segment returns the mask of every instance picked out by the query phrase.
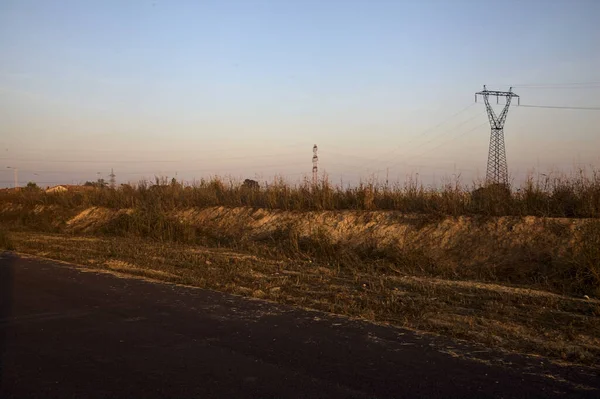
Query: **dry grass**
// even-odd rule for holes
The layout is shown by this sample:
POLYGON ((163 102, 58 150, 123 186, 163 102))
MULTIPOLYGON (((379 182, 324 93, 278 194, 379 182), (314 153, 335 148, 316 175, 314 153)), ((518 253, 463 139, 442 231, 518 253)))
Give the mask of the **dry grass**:
POLYGON ((11 234, 18 251, 85 265, 94 268, 118 271, 134 275, 217 290, 378 321, 471 340, 496 348, 548 356, 554 359, 595 366, 600 354, 600 301, 580 299, 537 290, 494 284, 405 275, 373 273, 369 268, 344 268, 329 262, 265 255, 225 249, 191 246, 174 243, 164 244, 131 238, 83 239, 65 235, 18 232, 11 234))
POLYGON ((155 182, 142 181, 135 185, 123 185, 117 189, 100 188, 48 194, 38 190, 27 190, 0 193, 0 201, 32 207, 38 205, 54 205, 64 209, 98 207, 118 209, 133 208, 150 212, 163 211, 168 209, 217 206, 262 208, 301 211, 318 210, 397 210, 408 213, 439 214, 443 215, 530 216, 582 218, 595 218, 600 216, 600 170, 587 171, 581 170, 573 175, 567 176, 557 173, 545 175, 536 179, 532 176, 522 186, 509 189, 502 186, 465 185, 459 179, 444 185, 441 189, 424 187, 416 178, 409 178, 406 183, 381 184, 374 178, 355 187, 334 186, 325 176, 316 186, 307 181, 298 185, 290 185, 282 179, 261 183, 260 187, 248 186, 237 180, 217 177, 188 184, 157 178, 155 182))
POLYGON ((10 238, 9 239, 9 235, 4 229, 0 229, 0 250, 5 250, 10 251, 15 249, 14 244, 10 238))
POLYGON ((581 364, 594 364, 600 356, 600 301, 600 260, 600 173, 593 170, 592 174, 530 180, 517 191, 498 186, 469 188, 456 181, 440 190, 428 189, 412 180, 405 185, 386 186, 371 182, 353 188, 333 187, 325 178, 316 187, 307 183, 291 187, 280 179, 258 188, 220 179, 203 180, 192 186, 158 180, 152 185, 144 181, 138 185, 53 194, 27 190, 0 194, 0 220, 8 233, 0 231, 0 247, 128 274, 224 291, 446 334, 506 349, 540 354, 581 364))
POLYGON ((174 243, 233 249, 262 254, 330 263, 344 270, 356 269, 369 274, 400 274, 474 281, 495 282, 532 287, 570 295, 600 297, 600 219, 568 219, 564 218, 452 216, 417 214, 410 215, 393 211, 318 211, 302 212, 219 207, 164 210, 91 208, 80 210, 38 205, 33 209, 10 204, 0 209, 0 219, 13 229, 115 237, 138 237, 161 243, 174 243))

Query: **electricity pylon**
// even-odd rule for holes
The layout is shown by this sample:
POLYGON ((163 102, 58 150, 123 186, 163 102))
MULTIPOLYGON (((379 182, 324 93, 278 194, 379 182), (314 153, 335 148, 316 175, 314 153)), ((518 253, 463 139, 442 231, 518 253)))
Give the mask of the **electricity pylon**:
POLYGON ((313 165, 312 172, 312 179, 313 185, 317 186, 318 180, 318 153, 317 155, 318 148, 316 144, 313 147, 313 156, 312 161, 313 165))
POLYGON ((510 104, 513 97, 517 98, 520 104, 520 97, 512 92, 512 86, 508 92, 496 91, 489 91, 484 84, 484 90, 475 94, 475 102, 477 102, 477 96, 480 95, 483 97, 491 127, 491 132, 488 157, 487 165, 486 180, 487 184, 508 184, 508 175, 506 154, 503 130, 510 104), (502 96, 506 98, 505 104, 501 113, 497 116, 489 102, 489 96, 496 96, 498 104, 499 102, 499 97, 502 96))
POLYGON ((109 176, 110 178, 109 183, 110 181, 110 188, 114 189, 116 186, 116 174, 115 176, 114 171, 111 167, 111 172, 109 176))

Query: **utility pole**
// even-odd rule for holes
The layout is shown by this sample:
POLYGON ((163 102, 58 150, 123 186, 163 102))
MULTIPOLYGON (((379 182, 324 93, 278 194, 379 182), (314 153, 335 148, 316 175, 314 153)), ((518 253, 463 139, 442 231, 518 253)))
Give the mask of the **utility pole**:
POLYGON ((116 186, 116 174, 115 176, 114 171, 112 167, 111 169, 110 178, 109 183, 110 181, 110 188, 114 189, 116 186))
POLYGON ((318 182, 318 153, 317 155, 318 148, 316 144, 313 147, 313 154, 312 161, 313 165, 312 172, 312 177, 313 185, 316 186, 318 182))
POLYGON ((489 91, 484 84, 483 91, 475 93, 475 102, 477 102, 477 96, 480 95, 483 97, 491 127, 491 132, 488 157, 487 165, 486 180, 487 184, 499 184, 508 185, 508 174, 504 135, 503 130, 510 104, 513 97, 517 99, 520 105, 520 97, 512 92, 512 86, 508 92, 496 91, 489 91), (489 96, 496 96, 498 105, 500 96, 507 98, 504 107, 501 113, 497 116, 489 102, 489 96))

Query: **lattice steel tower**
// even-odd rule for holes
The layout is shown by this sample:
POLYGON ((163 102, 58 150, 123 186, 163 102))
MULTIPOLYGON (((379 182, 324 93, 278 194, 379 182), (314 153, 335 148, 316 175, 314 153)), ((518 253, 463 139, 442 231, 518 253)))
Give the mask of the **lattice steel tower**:
POLYGON ((519 96, 513 93, 511 87, 508 92, 496 91, 489 91, 484 84, 484 90, 475 94, 476 103, 478 94, 483 97, 491 127, 491 132, 488 157, 487 165, 486 180, 487 184, 508 184, 508 175, 506 154, 504 136, 503 130, 510 104, 513 97, 520 101, 519 96), (496 96, 498 104, 499 102, 499 97, 502 96, 506 98, 505 104, 501 113, 497 117, 489 101, 489 96, 496 96))
POLYGON ((316 144, 313 147, 313 154, 312 161, 313 165, 312 172, 312 180, 314 186, 318 183, 318 156, 317 154, 318 148, 316 144))
POLYGON ((116 174, 115 176, 114 171, 111 167, 111 172, 109 176, 110 178, 109 182, 110 186, 112 189, 116 188, 116 174))

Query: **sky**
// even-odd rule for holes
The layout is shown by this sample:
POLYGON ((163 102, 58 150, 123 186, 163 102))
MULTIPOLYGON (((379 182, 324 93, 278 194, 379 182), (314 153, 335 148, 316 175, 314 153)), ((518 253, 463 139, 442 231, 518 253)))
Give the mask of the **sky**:
MULTIPOLYGON (((112 167, 120 183, 161 176, 189 181, 215 175, 270 180, 279 175, 292 183, 312 174, 312 145, 318 144, 319 173, 326 173, 334 183, 352 184, 372 178, 403 182, 410 175, 432 185, 460 175, 466 183, 485 177, 490 128, 482 100, 475 103, 474 93, 483 89, 508 90, 512 85, 522 104, 600 108, 600 2, 596 0, 425 0, 419 1, 343 0, 203 0, 4 0, 0 2, 0 187, 12 187, 15 167, 21 184, 34 180, 42 186, 107 178, 112 167)), ((566 171, 579 167, 600 168, 600 111, 519 107, 512 105, 504 128, 509 172, 516 183, 533 171, 566 171)))

